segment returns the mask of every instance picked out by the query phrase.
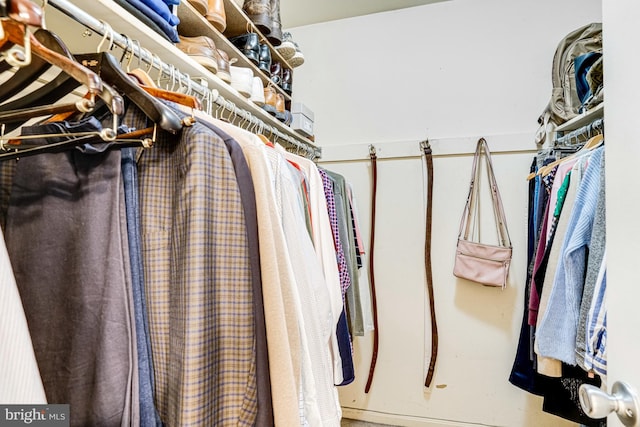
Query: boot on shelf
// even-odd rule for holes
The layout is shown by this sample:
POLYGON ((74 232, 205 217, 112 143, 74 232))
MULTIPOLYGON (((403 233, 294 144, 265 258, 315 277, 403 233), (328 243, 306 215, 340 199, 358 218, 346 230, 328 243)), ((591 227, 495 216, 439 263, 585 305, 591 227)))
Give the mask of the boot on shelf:
POLYGON ((270 0, 245 0, 243 4, 243 9, 250 19, 264 35, 269 35, 272 31, 271 8, 270 0))
POLYGON ((282 31, 280 13, 280 0, 270 0, 270 5, 271 31, 267 36, 267 38, 272 45, 277 47, 281 45, 283 36, 282 31))
POLYGON ((272 62, 271 52, 269 46, 266 44, 260 44, 259 59, 259 63, 258 65, 259 69, 268 75, 270 75, 270 71, 272 62))
POLYGON ((226 28, 226 15, 224 5, 224 0, 208 0, 208 10, 205 17, 220 33, 223 33, 226 28))

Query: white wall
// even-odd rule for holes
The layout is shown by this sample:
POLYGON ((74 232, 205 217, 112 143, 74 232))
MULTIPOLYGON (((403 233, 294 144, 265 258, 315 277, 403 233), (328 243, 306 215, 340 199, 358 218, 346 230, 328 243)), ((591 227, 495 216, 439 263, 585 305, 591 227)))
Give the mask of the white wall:
POLYGON ((374 143, 380 154, 375 269, 379 302, 380 348, 372 392, 364 394, 371 350, 371 335, 354 338, 357 381, 339 390, 345 416, 400 425, 440 426, 449 425, 527 426, 534 427, 564 425, 561 419, 541 412, 542 400, 509 384, 508 378, 515 353, 522 313, 526 257, 527 172, 535 147, 533 141, 537 117, 549 99, 551 60, 558 41, 577 26, 602 19, 600 0, 547 0, 539 1, 495 0, 455 0, 411 9, 291 29, 307 60, 294 74, 294 98, 307 104, 316 113, 316 140, 323 148, 322 165, 345 175, 354 185, 363 228, 368 231, 371 177, 367 146, 374 143), (451 275, 458 224, 466 195, 474 141, 484 135, 494 152, 494 162, 515 251, 509 286, 504 292, 457 280, 451 275), (424 206, 423 161, 419 156, 418 141, 427 137, 433 141, 435 160, 433 263, 436 302, 440 336, 440 352, 432 389, 424 390, 424 361, 430 339, 424 325, 429 316, 424 287, 424 206))

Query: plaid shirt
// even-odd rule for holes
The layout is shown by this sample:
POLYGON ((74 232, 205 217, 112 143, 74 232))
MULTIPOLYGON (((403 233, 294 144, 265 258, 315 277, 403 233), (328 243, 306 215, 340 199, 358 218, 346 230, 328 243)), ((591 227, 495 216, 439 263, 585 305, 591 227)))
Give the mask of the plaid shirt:
MULTIPOLYGON (((198 123, 183 129, 179 137, 160 133, 153 148, 144 151, 138 161, 140 189, 145 284, 155 376, 155 400, 163 422, 173 426, 203 425, 229 426, 254 425, 257 410, 255 337, 250 259, 241 197, 231 159, 223 140, 205 127, 198 123)), ((134 128, 145 128, 144 116, 132 109, 126 113, 125 123, 134 128)))
POLYGON ((324 170, 318 169, 322 178, 329 216, 332 231, 337 255, 337 260, 342 293, 344 299, 345 294, 351 283, 349 272, 341 241, 339 237, 338 220, 333 189, 332 181, 324 170))

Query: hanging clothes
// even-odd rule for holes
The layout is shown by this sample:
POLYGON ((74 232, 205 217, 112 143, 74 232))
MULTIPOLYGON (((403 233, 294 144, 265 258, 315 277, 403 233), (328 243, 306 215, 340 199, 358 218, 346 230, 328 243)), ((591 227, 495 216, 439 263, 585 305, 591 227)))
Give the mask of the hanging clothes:
POLYGON ((576 337, 576 359, 578 364, 587 371, 594 369, 598 374, 606 376, 606 357, 604 356, 606 339, 606 313, 604 304, 606 285, 606 259, 605 255, 606 241, 606 227, 605 170, 605 157, 603 156, 600 171, 600 186, 589 246, 589 254, 587 264, 576 337))
POLYGON ((140 426, 145 427, 161 426, 162 422, 154 402, 154 379, 151 343, 149 335, 149 326, 144 285, 144 272, 142 260, 142 242, 140 222, 140 212, 137 170, 135 162, 135 148, 125 148, 121 150, 122 165, 122 172, 130 262, 132 285, 132 292, 135 321, 137 358, 138 363, 140 426))
MULTIPOLYGON (((304 159, 287 155, 282 148, 270 147, 255 135, 224 122, 212 118, 202 113, 195 112, 196 118, 211 127, 219 127, 238 140, 247 158, 255 184, 261 186, 256 195, 269 196, 258 203, 261 256, 265 263, 261 271, 270 271, 271 276, 263 277, 265 301, 265 313, 277 314, 275 310, 267 308, 267 301, 279 294, 287 296, 287 308, 295 310, 289 314, 300 331, 307 331, 298 335, 299 344, 286 357, 274 360, 272 356, 285 349, 272 347, 272 339, 268 340, 271 367, 275 363, 284 363, 298 350, 296 361, 302 374, 295 382, 301 387, 286 391, 297 390, 296 401, 300 400, 299 422, 322 426, 339 425, 341 414, 337 393, 333 383, 333 363, 327 349, 328 340, 319 338, 335 332, 336 327, 328 297, 328 289, 317 254, 306 227, 303 196, 298 190, 301 185, 285 157, 302 167, 304 159), (267 257, 274 257, 281 266, 278 272, 266 263, 273 263, 267 257), (278 251, 272 246, 267 246, 265 251, 262 245, 270 245, 269 241, 274 241, 282 248, 278 251), (325 332, 319 335, 312 331, 321 326, 325 332), (288 210, 297 206, 297 213, 288 210), (272 218, 262 218, 267 214, 272 218), (263 171, 267 171, 269 175, 265 176, 263 171)), ((281 398, 288 395, 276 391, 287 377, 285 371, 277 371, 277 380, 272 368, 272 380, 274 404, 274 416, 278 425, 278 417, 291 416, 291 405, 281 398)), ((282 339, 284 334, 275 332, 276 320, 267 318, 267 335, 282 339)), ((311 222, 323 216, 312 211, 311 222)), ((335 252, 333 260, 337 272, 335 252)), ((324 213, 328 221, 328 210, 324 213)))
POLYGON ((592 226, 595 215, 600 185, 600 169, 604 148, 597 148, 590 157, 589 164, 576 195, 576 201, 573 206, 564 242, 560 251, 561 259, 554 280, 554 285, 550 295, 547 309, 537 330, 536 341, 541 355, 557 359, 571 365, 576 365, 575 348, 577 327, 585 275, 588 245, 591 239, 592 226))
MULTIPOLYGON (((322 175, 314 163, 232 125, 173 102, 158 99, 145 92, 130 97, 125 114, 113 114, 113 105, 81 114, 72 108, 65 122, 58 117, 43 125, 22 127, 21 133, 39 137, 28 141, 47 149, 3 155, 3 159, 22 157, 15 165, 4 162, 0 202, 8 207, 1 219, 21 299, 28 300, 24 308, 38 369, 42 372, 42 401, 71 404, 72 425, 259 425, 340 426, 342 414, 336 386, 350 383, 355 377, 344 295, 358 275, 363 247, 358 241, 354 202, 343 177, 322 175), (112 125, 115 116, 122 122, 117 130, 125 139, 107 140, 101 121, 112 125), (342 233, 350 254, 339 262, 337 243, 342 233), (142 149, 140 137, 153 134, 152 149, 142 149), (57 311, 44 311, 46 303, 57 305, 57 311), (38 245, 26 245, 38 238, 38 245)), ((137 90, 109 54, 83 55, 96 71, 111 71, 111 84, 137 90)), ((37 383, 29 392, 37 394, 37 383)))
POLYGON ((40 372, 36 360, 31 336, 22 304, 5 244, 3 233, 0 237, 0 341, 12 344, 0 346, 0 378, 2 378, 2 387, 0 387, 0 401, 4 404, 21 404, 25 402, 36 404, 46 404, 47 402, 40 372))
MULTIPOLYGON (((257 413, 253 301, 248 243, 240 193, 232 161, 224 142, 216 135, 197 123, 184 129, 180 137, 160 133, 153 150, 144 151, 138 160, 140 184, 143 260, 156 384, 155 399, 162 418, 168 425, 236 425, 240 423, 253 424, 257 413)), ((132 106, 123 120, 132 128, 145 128, 146 117, 132 106)))
POLYGON ((339 321, 343 308, 343 303, 335 247, 333 240, 327 205, 321 177, 317 167, 312 161, 282 150, 285 158, 299 164, 309 181, 310 193, 309 197, 312 221, 312 233, 315 252, 324 274, 324 278, 330 299, 333 325, 330 344, 334 378, 334 384, 341 384, 344 380, 342 373, 342 362, 340 356, 337 333, 335 326, 339 321))
MULTIPOLYGON (((593 239, 592 233, 596 202, 603 191, 600 179, 602 168, 603 148, 598 148, 564 161, 542 177, 538 176, 530 182, 529 225, 529 269, 527 283, 529 287, 525 301, 527 324, 523 324, 523 332, 529 329, 532 340, 525 342, 533 351, 528 360, 520 353, 523 343, 522 334, 510 381, 516 385, 543 396, 543 411, 589 426, 601 426, 606 424, 606 419, 594 420, 587 417, 582 410, 577 397, 580 384, 600 385, 601 379, 579 366, 575 366, 575 361, 566 364, 554 354, 549 354, 542 350, 562 351, 564 355, 575 353, 579 340, 577 333, 581 303, 587 303, 582 291, 587 263, 587 252, 581 252, 593 239), (549 330, 549 320, 559 317, 566 319, 562 325, 549 330), (553 342, 545 334, 550 332, 569 338, 553 342), (566 250, 571 241, 584 243, 571 246, 573 250, 566 250), (579 214, 590 212, 579 221, 579 214), (557 280, 561 276, 570 280, 557 280), (566 289, 571 282, 572 290, 566 289)), ((543 157, 533 161, 531 172, 535 174, 540 168, 554 159, 543 153, 543 157)), ((593 324, 603 325, 601 318, 593 324)))
POLYGON ((294 297, 293 288, 294 278, 292 268, 287 257, 278 256, 286 251, 286 242, 280 219, 275 211, 276 199, 273 185, 275 178, 269 165, 266 161, 265 144, 255 135, 224 122, 217 121, 203 113, 195 111, 195 116, 204 125, 211 129, 218 128, 232 136, 240 145, 248 164, 255 189, 264 307, 274 421, 276 425, 297 425, 301 419, 299 403, 301 380, 301 340, 295 306, 298 302, 294 297))
MULTIPOLYGON (((17 162, 10 195, 5 238, 25 311, 48 403, 70 403, 72 425, 108 424, 139 425, 137 359, 135 355, 135 322, 131 300, 131 284, 121 171, 120 151, 90 152, 76 149, 62 153, 26 157, 17 162)), ((58 124, 50 124, 31 129, 36 134, 57 133, 58 124)), ((96 122, 86 122, 79 127, 96 127, 96 122)))
MULTIPOLYGON (((345 296, 346 292, 351 285, 351 277, 341 238, 335 192, 333 183, 327 172, 323 169, 318 169, 322 178, 328 210, 337 256, 342 293, 343 307, 337 327, 338 344, 342 365, 343 382, 337 385, 346 385, 352 382, 355 378, 355 373, 353 363, 351 337, 348 328, 346 314, 346 310, 344 306, 346 300, 345 296)), ((343 202, 341 198, 340 203, 343 202)))

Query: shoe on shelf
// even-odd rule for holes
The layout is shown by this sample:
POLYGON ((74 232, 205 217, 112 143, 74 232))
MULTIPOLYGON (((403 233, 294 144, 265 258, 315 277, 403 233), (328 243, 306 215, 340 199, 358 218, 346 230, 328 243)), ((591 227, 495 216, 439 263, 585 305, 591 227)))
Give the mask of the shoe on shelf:
POLYGON ((283 121, 285 120, 285 102, 284 95, 283 95, 279 93, 277 94, 276 95, 276 113, 275 115, 278 120, 283 121))
POLYGON ((270 49, 267 44, 260 44, 259 61, 258 68, 262 71, 268 75, 270 75, 270 71, 272 62, 272 58, 270 49))
POLYGON ((305 61, 304 55, 302 53, 297 43, 293 42, 294 45, 296 50, 294 55, 290 60, 289 58, 288 63, 294 68, 299 66, 303 64, 305 61))
POLYGON ((229 40, 252 62, 257 66, 259 65, 260 49, 259 37, 257 33, 247 33, 242 35, 230 38, 229 40))
POLYGON ((282 76, 281 88, 289 95, 291 96, 292 92, 292 76, 293 72, 289 68, 283 67, 282 76))
POLYGON ((249 18, 264 35, 270 35, 272 26, 271 13, 271 0, 245 0, 242 6, 243 9, 249 18))
POLYGON ((205 17, 220 33, 224 32, 226 28, 226 15, 224 5, 224 0, 208 0, 208 7, 206 12, 205 17))
POLYGON ((213 73, 217 73, 218 69, 217 52, 214 41, 210 38, 206 36, 187 37, 179 35, 180 42, 175 45, 183 52, 213 73))
POLYGON ((231 62, 228 55, 225 51, 221 49, 217 49, 217 56, 218 70, 217 75, 225 82, 230 84, 231 82, 230 66, 231 62))
POLYGON ((253 72, 250 68, 242 67, 230 66, 231 76, 231 86, 237 90, 240 94, 248 98, 251 97, 253 88, 253 72))
POLYGON ((264 86, 261 78, 256 76, 253 79, 252 91, 250 99, 253 102, 257 105, 261 107, 265 104, 264 90, 264 86))
POLYGON ((204 16, 205 16, 208 11, 209 6, 208 5, 208 1, 206 0, 188 0, 188 1, 194 8, 199 13, 204 16))
POLYGON ((261 107, 270 114, 275 116, 276 112, 276 105, 277 101, 276 96, 276 92, 273 86, 270 84, 264 88, 264 92, 265 104, 261 107))
POLYGON ((283 69, 282 64, 278 61, 273 61, 271 65, 270 72, 270 81, 279 86, 280 86, 282 81, 282 72, 283 74, 282 67, 283 69))
POLYGON ((281 56, 287 61, 292 58, 295 54, 296 48, 293 42, 291 32, 284 32, 282 36, 282 43, 275 48, 281 56))

